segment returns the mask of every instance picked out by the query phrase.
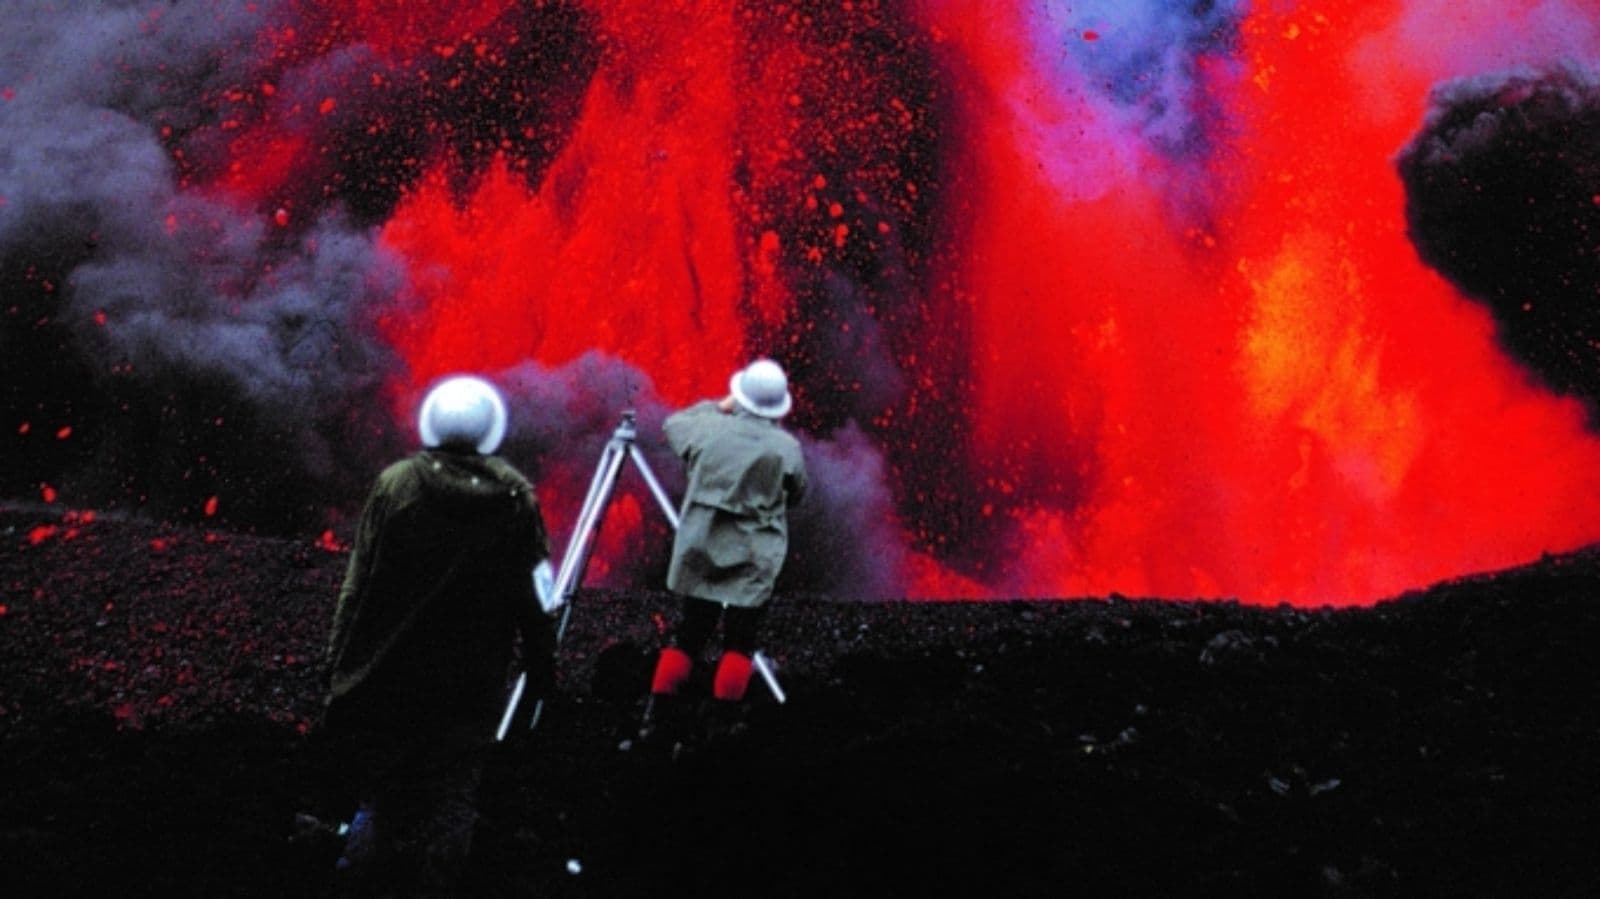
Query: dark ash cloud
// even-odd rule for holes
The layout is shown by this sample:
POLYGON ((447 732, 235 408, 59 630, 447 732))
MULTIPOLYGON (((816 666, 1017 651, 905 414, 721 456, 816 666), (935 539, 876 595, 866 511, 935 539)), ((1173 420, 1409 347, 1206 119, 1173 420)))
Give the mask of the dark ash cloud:
POLYGON ((1421 258, 1493 312, 1505 348, 1557 391, 1585 399, 1593 408, 1600 404, 1600 82, 1595 73, 1571 66, 1546 70, 1499 73, 1448 82, 1435 89, 1423 127, 1398 156, 1397 166, 1406 188, 1408 229, 1421 258))

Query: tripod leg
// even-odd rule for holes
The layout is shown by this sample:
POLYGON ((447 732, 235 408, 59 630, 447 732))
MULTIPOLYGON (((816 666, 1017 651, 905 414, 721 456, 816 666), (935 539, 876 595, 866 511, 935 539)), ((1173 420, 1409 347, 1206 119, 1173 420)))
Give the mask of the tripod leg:
MULTIPOLYGON (((562 569, 566 569, 566 560, 572 558, 584 534, 589 528, 589 520, 595 513, 595 509, 600 496, 609 493, 616 474, 612 469, 617 448, 613 439, 604 448, 577 518, 564 555, 562 569)), ((556 593, 557 599, 565 599, 559 588, 556 593)), ((560 576, 558 572, 558 589, 560 584, 560 576)))
POLYGON ((675 531, 680 525, 678 512, 668 498, 666 492, 650 467, 642 453, 635 444, 630 444, 628 448, 629 454, 636 467, 645 480, 652 494, 675 531))
POLYGON ((520 703, 527 681, 527 672, 521 672, 517 679, 496 732, 496 742, 504 741, 515 713, 520 703))
POLYGON ((622 455, 619 447, 608 445, 602 457, 584 504, 577 519, 557 573, 554 592, 559 601, 565 602, 576 588, 586 564, 591 542, 616 484, 622 462, 622 455))
POLYGON ((786 695, 777 680, 774 667, 765 654, 758 650, 752 656, 753 667, 761 676, 775 699, 781 704, 786 703, 786 695))
MULTIPOLYGON (((615 440, 607 445, 598 465, 564 553, 552 594, 565 606, 555 638, 557 646, 564 635, 572 610, 571 598, 586 566, 591 540, 615 487, 623 459, 623 452, 615 440)), ((496 741, 503 741, 522 699, 527 683, 527 672, 521 672, 509 698, 496 734, 496 741)), ((530 727, 537 722, 542 706, 542 697, 535 709, 530 727)))
POLYGON ((555 637, 558 644, 563 638, 572 610, 571 599, 582 579, 593 547, 593 540, 616 486, 624 456, 622 448, 614 441, 607 446, 589 494, 569 542, 556 578, 555 591, 557 597, 566 605, 555 637))

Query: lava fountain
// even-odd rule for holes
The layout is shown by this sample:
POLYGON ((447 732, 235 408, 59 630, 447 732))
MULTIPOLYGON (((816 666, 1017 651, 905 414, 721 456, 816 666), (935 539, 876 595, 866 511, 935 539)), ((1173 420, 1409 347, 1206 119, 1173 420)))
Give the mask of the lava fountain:
MULTIPOLYGON (((758 353, 790 367, 818 496, 799 516, 785 587, 859 596, 986 597, 1098 595, 1235 596, 1251 602, 1354 603, 1600 540, 1600 448, 1579 376, 1552 389, 1503 346, 1495 318, 1414 248, 1396 157, 1419 130, 1440 85, 1486 73, 1600 65, 1594 3, 1307 0, 1294 4, 876 2, 767 4, 707 0, 428 4, 349 2, 176 3, 157 11, 32 12, 8 43, 0 117, 21 148, 0 159, 0 275, 9 299, 5 337, 42 346, 6 360, 7 404, 8 492, 49 490, 71 504, 127 505, 290 528, 349 509, 431 380, 461 368, 488 372, 506 384, 519 420, 508 450, 537 474, 559 536, 617 411, 635 405, 647 430, 670 407, 722 391, 728 372, 758 353), (106 83, 74 77, 48 55, 94 35, 106 83), (285 478, 327 499, 291 509, 267 499, 285 478), (87 120, 122 150, 100 162, 80 151, 87 120), (76 418, 87 452, 45 442, 76 418), (129 291, 127 274, 159 271, 162 290, 129 291), (199 352, 193 345, 223 334, 245 352, 199 352)), ((597 578, 634 580, 660 567, 659 532, 629 497, 598 557, 597 578)))

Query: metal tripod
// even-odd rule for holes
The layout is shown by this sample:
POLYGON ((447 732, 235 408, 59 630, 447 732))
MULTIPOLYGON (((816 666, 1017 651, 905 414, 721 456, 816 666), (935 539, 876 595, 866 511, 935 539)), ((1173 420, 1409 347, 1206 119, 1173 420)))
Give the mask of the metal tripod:
MULTIPOLYGON (((681 522, 678 513, 637 445, 636 414, 634 410, 625 410, 620 423, 605 447, 564 553, 550 593, 548 608, 562 607, 562 616, 555 638, 557 646, 563 638, 572 612, 572 599, 585 574, 598 530, 615 492, 624 460, 630 459, 645 480, 653 496, 675 531, 681 522)), ((524 671, 517 679, 498 728, 496 739, 503 742, 526 687, 527 675, 524 671)), ((752 663, 779 702, 785 702, 785 696, 775 677, 771 664, 761 652, 752 656, 752 663)), ((537 702, 529 725, 530 729, 538 723, 543 702, 537 702)))

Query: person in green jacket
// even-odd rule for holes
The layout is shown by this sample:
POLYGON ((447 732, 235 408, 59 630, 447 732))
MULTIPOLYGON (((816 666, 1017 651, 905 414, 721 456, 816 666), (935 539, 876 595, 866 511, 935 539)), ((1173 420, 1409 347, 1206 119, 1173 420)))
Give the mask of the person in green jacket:
POLYGON ((670 447, 687 465, 687 485, 667 577, 667 588, 682 598, 681 622, 657 658, 642 735, 650 738, 681 690, 719 621, 723 628, 722 652, 713 677, 712 692, 716 700, 735 703, 744 697, 751 674, 759 627, 788 550, 787 511, 806 494, 807 476, 799 442, 778 424, 793 406, 786 375, 776 362, 761 358, 732 376, 729 395, 719 401, 705 400, 668 416, 662 427, 670 447))
POLYGON ((427 395, 418 417, 423 450, 384 469, 367 499, 335 611, 328 643, 329 691, 321 728, 337 752, 338 771, 360 804, 339 866, 341 882, 358 892, 448 895, 465 864, 476 816, 476 793, 518 640, 532 681, 549 683, 553 665, 553 628, 538 606, 531 572, 549 553, 546 530, 533 487, 514 467, 494 454, 507 429, 506 407, 492 384, 464 375, 443 381, 427 395))

